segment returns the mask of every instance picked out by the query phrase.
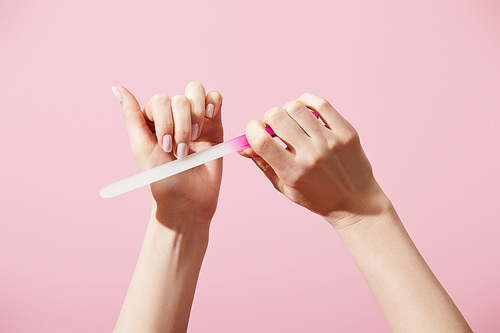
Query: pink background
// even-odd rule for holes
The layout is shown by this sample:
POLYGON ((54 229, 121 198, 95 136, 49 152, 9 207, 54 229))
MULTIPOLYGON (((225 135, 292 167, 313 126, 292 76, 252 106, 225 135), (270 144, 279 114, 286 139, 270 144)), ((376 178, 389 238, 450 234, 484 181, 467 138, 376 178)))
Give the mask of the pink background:
MULTIPOLYGON (((143 106, 154 93, 162 92, 171 95, 182 93, 188 81, 200 81, 209 89, 219 89, 225 98, 223 117, 227 139, 243 133, 247 121, 261 117, 268 108, 288 102, 307 90, 325 97, 357 128, 380 183, 393 202, 416 244, 474 330, 488 332, 497 327, 500 304, 499 231, 499 192, 500 52, 500 6, 495 0, 399 1, 227 1, 38 1, 1 0, 0 5, 0 90, 2 114, 0 125, 1 164, 0 183, 0 332, 110 332, 114 325, 138 255, 149 214, 150 200, 146 187, 112 199, 100 199, 99 188, 136 172, 119 106, 109 88, 116 83, 130 88, 143 106)), ((338 237, 326 222, 283 198, 251 162, 236 155, 226 158, 220 203, 211 228, 211 241, 200 276, 190 322, 190 332, 331 332, 389 331, 384 318, 360 273, 338 237)))

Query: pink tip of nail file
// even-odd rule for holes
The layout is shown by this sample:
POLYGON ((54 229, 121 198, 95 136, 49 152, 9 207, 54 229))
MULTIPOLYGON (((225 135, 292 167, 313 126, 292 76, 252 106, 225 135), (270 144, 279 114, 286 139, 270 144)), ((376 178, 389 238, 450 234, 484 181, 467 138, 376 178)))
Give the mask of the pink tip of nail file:
MULTIPOLYGON (((118 181, 102 188, 99 193, 102 198, 111 198, 138 188, 174 175, 222 157, 231 153, 241 150, 250 146, 245 135, 241 135, 228 141, 221 143, 199 152, 194 153, 181 160, 175 160, 118 181)), ((272 129, 266 126, 265 129, 272 137, 276 136, 272 129)), ((320 117, 316 112, 312 112, 316 117, 320 117)))

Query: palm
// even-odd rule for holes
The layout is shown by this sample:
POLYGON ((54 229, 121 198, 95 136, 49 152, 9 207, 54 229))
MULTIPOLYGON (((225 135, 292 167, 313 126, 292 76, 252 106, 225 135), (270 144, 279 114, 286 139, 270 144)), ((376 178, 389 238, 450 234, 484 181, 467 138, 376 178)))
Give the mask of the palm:
MULTIPOLYGON (((171 207, 187 206, 184 211, 187 211, 196 207, 197 211, 211 217, 215 211, 222 174, 222 158, 197 167, 151 184, 150 190, 157 204, 164 203, 171 207)), ((175 160, 174 154, 164 152, 162 148, 157 143, 155 134, 151 133, 150 140, 146 141, 134 158, 141 172, 175 160)), ((210 119, 206 119, 200 137, 189 145, 189 153, 199 152, 221 142, 223 137, 222 126, 210 119)))

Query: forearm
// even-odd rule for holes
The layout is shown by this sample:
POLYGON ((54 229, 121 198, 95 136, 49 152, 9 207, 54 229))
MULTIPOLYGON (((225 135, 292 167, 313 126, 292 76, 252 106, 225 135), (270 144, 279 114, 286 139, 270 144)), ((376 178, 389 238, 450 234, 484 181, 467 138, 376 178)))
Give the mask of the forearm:
POLYGON ((156 219, 156 210, 153 205, 153 210, 144 241, 132 279, 115 328, 115 332, 186 332, 189 316, 199 273, 207 246, 209 233, 208 224, 188 223, 194 221, 183 221, 188 225, 196 225, 198 229, 174 230, 168 228, 156 219))
POLYGON ((347 247, 372 291, 390 327, 392 332, 471 332, 470 328, 452 300, 434 275, 420 254, 403 226, 392 205, 388 204, 382 213, 376 216, 370 216, 351 226, 337 231, 347 247))

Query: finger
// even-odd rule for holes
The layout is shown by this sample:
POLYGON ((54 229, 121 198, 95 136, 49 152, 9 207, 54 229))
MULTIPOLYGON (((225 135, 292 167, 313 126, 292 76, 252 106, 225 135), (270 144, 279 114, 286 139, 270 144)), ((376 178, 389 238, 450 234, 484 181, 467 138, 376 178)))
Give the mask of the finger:
POLYGON ((254 163, 260 168, 265 175, 271 182, 276 189, 281 192, 282 192, 283 184, 281 180, 277 175, 275 171, 272 168, 263 158, 258 155, 251 148, 245 151, 247 152, 249 158, 251 158, 254 163))
POLYGON ((155 132, 158 143, 163 150, 168 153, 172 151, 172 147, 173 121, 170 98, 164 94, 155 94, 149 101, 146 106, 145 111, 147 117, 154 122, 155 132))
POLYGON ((266 122, 274 132, 288 147, 294 154, 297 148, 309 145, 310 138, 308 136, 303 130, 290 116, 282 107, 273 107, 267 111, 264 117, 266 122))
POLYGON ((329 128, 335 133, 344 133, 349 130, 353 127, 343 118, 327 100, 318 96, 314 95, 310 93, 305 93, 300 96, 298 100, 308 107, 312 109, 318 113, 327 126, 329 128))
POLYGON ((222 96, 220 92, 216 90, 209 90, 206 95, 205 104, 206 102, 206 110, 205 114, 206 118, 213 119, 216 121, 220 122, 221 120, 221 109, 223 100, 222 96))
POLYGON ((191 104, 191 120, 192 124, 191 135, 191 140, 196 140, 201 132, 201 127, 202 129, 205 113, 205 89, 201 83, 197 82, 189 82, 185 89, 185 96, 190 100, 191 104))
POLYGON ((262 121, 254 120, 247 125, 246 132, 246 136, 249 143, 254 152, 267 162, 279 177, 280 172, 287 170, 289 166, 293 165, 293 157, 292 153, 286 150, 268 134, 262 121))
POLYGON ((141 111, 139 104, 134 95, 125 88, 121 86, 113 86, 112 90, 116 97, 121 97, 121 104, 122 112, 127 130, 127 131, 132 148, 136 145, 140 145, 151 140, 153 136, 141 111))
POLYGON ((296 101, 291 101, 285 104, 285 106, 283 107, 290 116, 302 129, 309 137, 316 137, 323 136, 323 132, 326 128, 324 126, 302 102, 295 100, 296 101))
POLYGON ((191 135, 191 104, 187 97, 183 95, 177 95, 171 98, 172 113, 174 121, 174 134, 176 150, 175 151, 175 155, 178 159, 182 159, 186 157, 188 153, 188 149, 190 141, 191 135))
POLYGON ((238 154, 246 158, 251 158, 252 154, 256 154, 255 153, 251 147, 247 147, 249 148, 245 148, 239 151, 237 151, 238 154))

